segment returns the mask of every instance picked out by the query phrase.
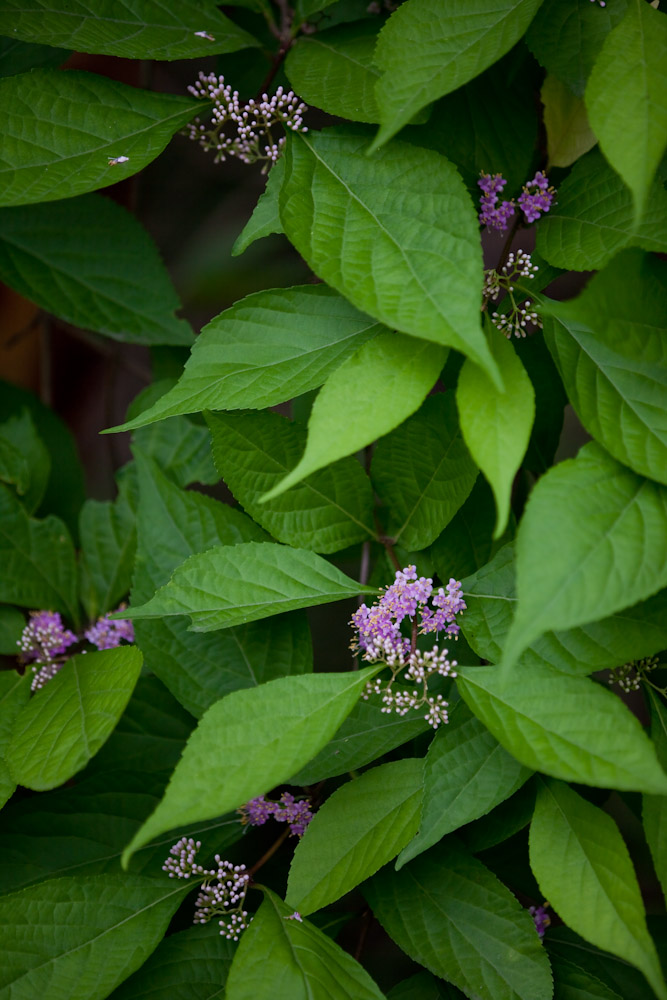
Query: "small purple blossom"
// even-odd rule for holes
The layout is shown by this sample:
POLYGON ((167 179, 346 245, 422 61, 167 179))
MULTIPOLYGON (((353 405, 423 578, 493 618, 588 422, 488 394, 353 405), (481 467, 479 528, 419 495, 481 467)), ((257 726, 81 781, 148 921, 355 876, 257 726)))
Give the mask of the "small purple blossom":
POLYGON ((528 223, 532 223, 540 218, 542 214, 548 212, 552 204, 555 193, 555 189, 549 186, 549 180, 543 172, 538 171, 532 180, 523 186, 523 193, 519 196, 518 203, 528 223))
POLYGON ((550 916, 547 912, 548 903, 545 903, 538 907, 532 906, 528 909, 533 919, 537 933, 541 939, 544 937, 546 929, 551 925, 551 920, 550 916))
POLYGON ((480 211, 479 220, 481 224, 505 233, 515 210, 515 202, 505 200, 498 204, 498 197, 507 182, 500 174, 489 175, 483 172, 477 182, 483 193, 480 200, 480 211))
POLYGON ((269 818, 273 817, 276 821, 289 823, 290 828, 290 835, 302 836, 313 817, 313 813, 307 799, 296 799, 290 792, 284 792, 276 803, 261 796, 251 800, 238 810, 242 815, 242 822, 255 826, 264 825, 269 818))
POLYGON ((76 635, 69 630, 64 628, 60 614, 52 611, 36 611, 30 613, 30 619, 17 643, 21 651, 22 658, 27 662, 36 661, 43 663, 51 660, 57 656, 63 655, 68 647, 77 641, 76 635))
POLYGON ((303 918, 298 911, 294 911, 293 913, 285 917, 284 919, 289 920, 295 920, 300 923, 303 922, 303 918))
MULTIPOLYGON (((132 621, 124 619, 114 620, 109 620, 109 614, 99 617, 95 624, 85 631, 85 638, 99 650, 105 650, 117 647, 124 641, 130 643, 134 643, 134 630, 132 621)), ((126 606, 122 605, 114 613, 121 611, 126 606)))

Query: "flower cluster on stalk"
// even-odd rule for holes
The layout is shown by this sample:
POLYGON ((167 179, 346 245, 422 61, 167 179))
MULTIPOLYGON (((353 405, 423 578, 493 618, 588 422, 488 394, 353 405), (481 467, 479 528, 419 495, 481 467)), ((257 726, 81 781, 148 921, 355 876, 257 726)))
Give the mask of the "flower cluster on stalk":
POLYGON ((549 904, 546 902, 539 906, 529 906, 529 912, 533 919, 538 936, 542 939, 544 937, 546 929, 551 925, 551 918, 547 911, 549 904))
POLYGON ((185 134, 200 145, 206 151, 214 151, 214 163, 224 162, 231 156, 247 164, 264 161, 263 173, 278 159, 285 143, 284 135, 276 136, 273 131, 277 125, 289 131, 304 133, 308 131, 302 120, 307 108, 292 92, 279 87, 274 95, 263 94, 260 100, 242 101, 238 92, 225 82, 224 76, 200 72, 198 80, 187 88, 196 98, 214 102, 210 120, 206 124, 198 117, 184 129, 185 134))
POLYGON ((516 284, 522 277, 532 280, 539 269, 537 265, 532 264, 531 255, 524 251, 519 250, 509 254, 506 262, 499 270, 493 269, 486 270, 483 291, 484 302, 497 301, 501 291, 506 292, 511 307, 505 313, 495 312, 490 314, 491 321, 509 339, 513 334, 517 337, 525 337, 529 326, 541 329, 542 323, 530 299, 520 300, 515 296, 516 284))
POLYGON ((264 825, 269 818, 289 824, 290 835, 301 837, 313 817, 313 813, 307 799, 296 799, 290 792, 284 792, 281 796, 279 801, 271 801, 262 796, 252 799, 238 810, 241 814, 243 823, 254 826, 264 825))
MULTIPOLYGON (((134 632, 132 622, 128 620, 109 621, 109 615, 102 616, 80 637, 70 630, 65 628, 60 613, 47 610, 31 611, 30 617, 17 643, 22 661, 30 665, 34 676, 30 687, 33 692, 40 689, 57 674, 69 658, 68 649, 84 638, 99 650, 115 648, 124 641, 130 643, 134 642, 134 632)), ((121 605, 117 610, 121 611, 125 605, 121 605)))
MULTIPOLYGON (((479 222, 484 226, 502 232, 507 230, 516 210, 517 204, 513 199, 499 201, 499 196, 507 182, 499 173, 491 175, 482 172, 478 184, 481 190, 479 222)), ((524 185, 523 190, 517 201, 527 223, 531 223, 537 220, 552 207, 555 191, 549 184, 549 179, 542 171, 538 171, 531 180, 524 185)))
POLYGON ((190 838, 183 837, 171 847, 169 856, 161 868, 172 878, 203 880, 195 904, 196 909, 193 920, 194 924, 204 924, 216 918, 220 927, 220 934, 228 940, 238 941, 240 935, 253 919, 243 907, 250 881, 245 865, 234 865, 215 854, 215 867, 207 870, 195 860, 201 847, 201 842, 190 838))
POLYGON ((429 679, 435 675, 455 678, 457 662, 448 660, 448 650, 435 645, 425 652, 417 648, 417 635, 442 632, 456 639, 460 629, 455 617, 466 609, 459 582, 451 578, 446 587, 434 590, 432 578, 417 577, 416 566, 409 566, 396 572, 394 582, 370 608, 363 603, 350 620, 357 632, 351 647, 368 663, 385 663, 392 673, 388 681, 378 677, 367 684, 362 697, 367 700, 374 695, 382 696, 382 712, 405 715, 408 711, 426 709, 424 718, 434 728, 448 721, 448 704, 440 694, 433 696, 428 691, 429 679), (401 689, 395 686, 400 674, 402 681, 410 683, 411 687, 401 689), (403 635, 403 622, 410 625, 410 637, 403 635))
POLYGON ((654 656, 628 662, 611 670, 608 680, 609 685, 618 684, 621 690, 626 693, 639 690, 643 681, 649 683, 647 675, 659 666, 659 656, 654 656))

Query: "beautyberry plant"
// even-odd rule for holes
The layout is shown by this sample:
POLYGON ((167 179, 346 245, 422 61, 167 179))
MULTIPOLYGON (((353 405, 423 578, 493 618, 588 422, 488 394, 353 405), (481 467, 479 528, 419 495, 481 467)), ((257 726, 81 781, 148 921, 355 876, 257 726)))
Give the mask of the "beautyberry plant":
POLYGON ((667 786, 667 170, 667 13, 658 0, 242 0, 219 6, 211 0, 123 0, 123 4, 0 3, 0 271, 7 380, 0 395, 0 998, 60 1000, 297 1000, 455 1000, 666 1000, 667 786))

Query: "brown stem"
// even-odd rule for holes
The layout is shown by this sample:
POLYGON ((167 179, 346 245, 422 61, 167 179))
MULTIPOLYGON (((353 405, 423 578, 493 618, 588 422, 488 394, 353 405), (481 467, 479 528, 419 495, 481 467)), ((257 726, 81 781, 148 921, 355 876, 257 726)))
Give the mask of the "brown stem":
POLYGON ((288 825, 281 835, 261 857, 258 861, 247 870, 247 874, 252 877, 279 849, 290 834, 290 829, 288 825))
POLYGON ((418 626, 417 618, 415 617, 412 622, 411 633, 411 656, 415 653, 417 644, 418 626))
POLYGON ((513 240, 521 224, 521 212, 517 206, 514 220, 508 234, 495 269, 497 273, 500 273, 508 258, 513 240))
POLYGON ((368 933, 373 917, 371 910, 367 909, 363 915, 363 921, 359 936, 355 950, 354 955, 355 960, 359 961, 364 948, 368 933))

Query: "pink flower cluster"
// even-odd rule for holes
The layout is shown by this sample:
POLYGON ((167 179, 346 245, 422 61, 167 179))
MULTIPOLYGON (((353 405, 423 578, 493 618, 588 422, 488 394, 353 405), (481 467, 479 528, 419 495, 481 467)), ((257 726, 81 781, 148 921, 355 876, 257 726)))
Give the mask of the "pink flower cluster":
POLYGON ((251 800, 238 810, 242 816, 242 822, 255 826, 264 825, 271 816, 275 821, 288 823, 291 835, 302 836, 313 817, 311 809, 307 799, 296 799, 290 792, 284 792, 281 796, 279 801, 275 802, 261 796, 251 800))
MULTIPOLYGON (((505 200, 498 204, 499 194, 507 183, 501 174, 490 175, 483 172, 477 183, 481 190, 479 222, 484 226, 503 232, 507 230, 510 220, 514 215, 516 207, 514 200, 505 200)), ((544 172, 538 171, 533 178, 523 188, 522 194, 518 197, 518 205, 524 215, 526 222, 531 223, 538 220, 542 214, 548 212, 552 205, 556 189, 549 186, 549 181, 544 172)))

